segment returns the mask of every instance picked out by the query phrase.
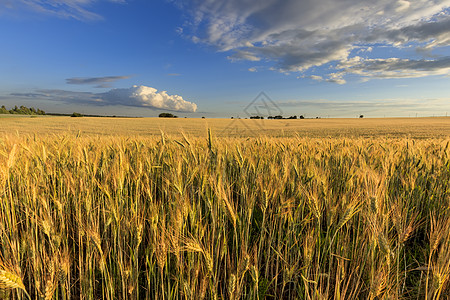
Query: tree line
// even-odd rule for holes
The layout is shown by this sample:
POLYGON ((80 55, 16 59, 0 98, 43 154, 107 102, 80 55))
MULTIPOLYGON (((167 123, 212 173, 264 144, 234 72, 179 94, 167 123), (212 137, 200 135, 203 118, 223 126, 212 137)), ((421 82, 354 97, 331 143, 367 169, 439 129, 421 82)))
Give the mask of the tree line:
MULTIPOLYGON (((306 118, 302 115, 301 115, 297 118, 297 116, 296 115, 288 117, 284 117, 280 115, 276 115, 278 116, 268 116, 267 119, 303 119, 306 118)), ((264 119, 264 117, 262 116, 250 116, 250 119, 264 119)))
POLYGON ((40 109, 36 109, 33 107, 27 108, 29 107, 22 106, 18 107, 16 106, 12 109, 8 110, 3 104, 0 109, 0 114, 12 114, 31 115, 44 115, 46 114, 45 111, 44 111, 40 109))

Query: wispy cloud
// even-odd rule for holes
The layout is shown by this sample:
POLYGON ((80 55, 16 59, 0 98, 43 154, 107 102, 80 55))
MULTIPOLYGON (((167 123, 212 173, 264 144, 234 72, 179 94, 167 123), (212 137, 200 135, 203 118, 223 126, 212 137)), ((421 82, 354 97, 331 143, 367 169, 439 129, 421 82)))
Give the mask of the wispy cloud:
POLYGON ((403 116, 412 113, 418 113, 423 116, 427 114, 431 115, 436 112, 450 110, 450 98, 417 99, 409 98, 393 98, 389 99, 378 99, 359 101, 336 101, 321 99, 312 99, 298 100, 278 101, 277 106, 288 108, 293 111, 298 111, 299 113, 310 112, 326 115, 335 115, 339 116, 363 113, 369 113, 373 115, 394 115, 403 116))
POLYGON ((355 74, 367 78, 379 78, 383 79, 402 78, 414 78, 450 74, 450 56, 433 59, 422 59, 418 60, 393 58, 383 59, 365 59, 357 56, 350 59, 339 63, 336 68, 340 70, 339 72, 330 74, 332 77, 343 80, 343 76, 349 74, 355 74))
POLYGON ((65 79, 67 84, 88 85, 96 85, 97 88, 105 88, 110 87, 110 83, 120 80, 129 78, 132 76, 107 76, 103 77, 77 77, 65 79))
POLYGON ((126 3, 126 0, 51 0, 47 1, 41 0, 0 0, 0 5, 3 9, 0 7, 0 12, 4 12, 12 14, 21 14, 25 12, 31 12, 39 14, 69 19, 74 19, 84 21, 102 20, 102 16, 90 10, 90 6, 97 2, 126 3))
MULTIPOLYGON (((192 19, 189 27, 184 28, 183 34, 190 35, 193 40, 214 46, 220 51, 230 51, 229 59, 234 60, 261 61, 271 61, 274 69, 283 72, 306 72, 317 66, 330 65, 330 73, 327 81, 342 83, 346 82, 343 77, 346 73, 341 70, 340 77, 333 75, 335 67, 343 65, 363 49, 364 54, 375 60, 386 57, 375 57, 376 50, 382 47, 389 47, 399 52, 401 57, 411 60, 402 72, 406 77, 427 76, 437 74, 450 74, 445 66, 439 67, 440 58, 434 59, 436 68, 433 72, 421 72, 421 63, 411 63, 421 51, 432 51, 438 48, 450 46, 450 0, 383 0, 371 1, 349 0, 287 0, 283 1, 271 0, 252 1, 230 0, 215 0, 205 1, 199 0, 181 1, 183 8, 191 11, 192 19), (419 51, 402 51, 406 48, 412 48, 419 51)), ((366 78, 383 78, 377 73, 370 72, 373 62, 366 61, 362 68, 367 67, 366 78)), ((356 74, 353 67, 350 73, 356 74)))
POLYGON ((84 104, 98 106, 108 106, 117 105, 137 107, 143 107, 153 109, 188 112, 194 112, 198 109, 195 103, 184 100, 182 96, 176 95, 170 95, 165 91, 158 92, 155 88, 144 86, 134 86, 130 88, 118 89, 113 89, 105 93, 78 92, 62 90, 39 90, 33 93, 16 93, 10 94, 10 96, 20 98, 29 98, 56 101, 61 101, 72 104, 84 104))

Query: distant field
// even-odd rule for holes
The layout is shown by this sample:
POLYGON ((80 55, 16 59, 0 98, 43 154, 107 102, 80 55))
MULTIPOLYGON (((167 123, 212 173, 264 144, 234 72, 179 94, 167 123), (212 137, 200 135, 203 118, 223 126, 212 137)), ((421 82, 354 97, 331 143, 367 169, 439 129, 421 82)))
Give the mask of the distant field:
POLYGON ((189 136, 201 137, 206 136, 208 127, 212 130, 214 136, 221 137, 253 137, 257 136, 278 137, 292 137, 297 136, 308 137, 383 137, 440 138, 450 136, 450 118, 410 118, 322 119, 286 120, 206 119, 182 119, 139 118, 135 119, 119 118, 88 118, 52 117, 54 116, 38 117, 23 116, 5 117, 1 116, 0 121, 0 134, 26 135, 35 133, 52 135, 70 132, 75 133, 81 132, 83 136, 153 136, 160 135, 161 131, 170 135, 178 135, 183 133, 189 136))

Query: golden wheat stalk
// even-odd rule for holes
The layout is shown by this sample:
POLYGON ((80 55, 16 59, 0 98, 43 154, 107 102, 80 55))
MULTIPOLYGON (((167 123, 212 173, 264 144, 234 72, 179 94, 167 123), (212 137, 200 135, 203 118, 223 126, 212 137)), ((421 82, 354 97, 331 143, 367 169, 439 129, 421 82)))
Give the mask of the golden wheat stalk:
POLYGON ((29 299, 30 297, 27 292, 20 276, 15 273, 15 272, 4 266, 0 265, 1 268, 0 273, 0 290, 4 290, 19 289, 24 291, 26 295, 27 295, 29 299))
POLYGON ((7 290, 0 288, 0 299, 10 299, 10 290, 7 290))
POLYGON ((12 149, 9 155, 7 163, 7 169, 10 169, 14 164, 17 147, 17 144, 14 144, 12 149))

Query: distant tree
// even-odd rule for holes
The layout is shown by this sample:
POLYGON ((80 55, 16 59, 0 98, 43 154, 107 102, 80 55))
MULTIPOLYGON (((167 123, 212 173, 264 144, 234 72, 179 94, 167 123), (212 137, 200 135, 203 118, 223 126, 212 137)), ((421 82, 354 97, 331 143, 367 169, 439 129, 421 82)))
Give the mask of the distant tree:
POLYGON ((364 118, 364 115, 360 115, 359 118, 364 118))
POLYGON ((19 110, 17 106, 16 106, 8 112, 11 114, 18 114, 19 112, 19 110))
POLYGON ((282 119, 284 118, 280 115, 276 116, 275 115, 274 119, 282 119))
POLYGON ((304 119, 306 118, 302 115, 300 115, 299 119, 304 119))
POLYGON ((204 115, 203 117, 202 115, 202 119, 205 119, 204 115))
POLYGON ((297 116, 291 116, 287 119, 297 119, 297 116))
POLYGON ((268 119, 274 119, 274 117, 272 116, 268 116, 268 119))
POLYGON ((75 112, 70 116, 73 117, 83 117, 83 115, 79 113, 75 112))
POLYGON ((170 113, 162 113, 158 115, 160 116, 158 117, 163 118, 176 118, 178 117, 170 113))
POLYGON ((13 114, 32 115, 45 115, 45 113, 43 110, 37 109, 37 110, 33 107, 29 108, 24 106, 17 107, 17 104, 13 109, 9 110, 3 105, 2 105, 0 109, 0 114, 13 114))
POLYGON ((251 116, 250 119, 264 119, 264 117, 262 116, 251 116))
POLYGON ((20 106, 19 111, 20 114, 29 115, 33 114, 32 113, 30 109, 24 106, 20 106))

